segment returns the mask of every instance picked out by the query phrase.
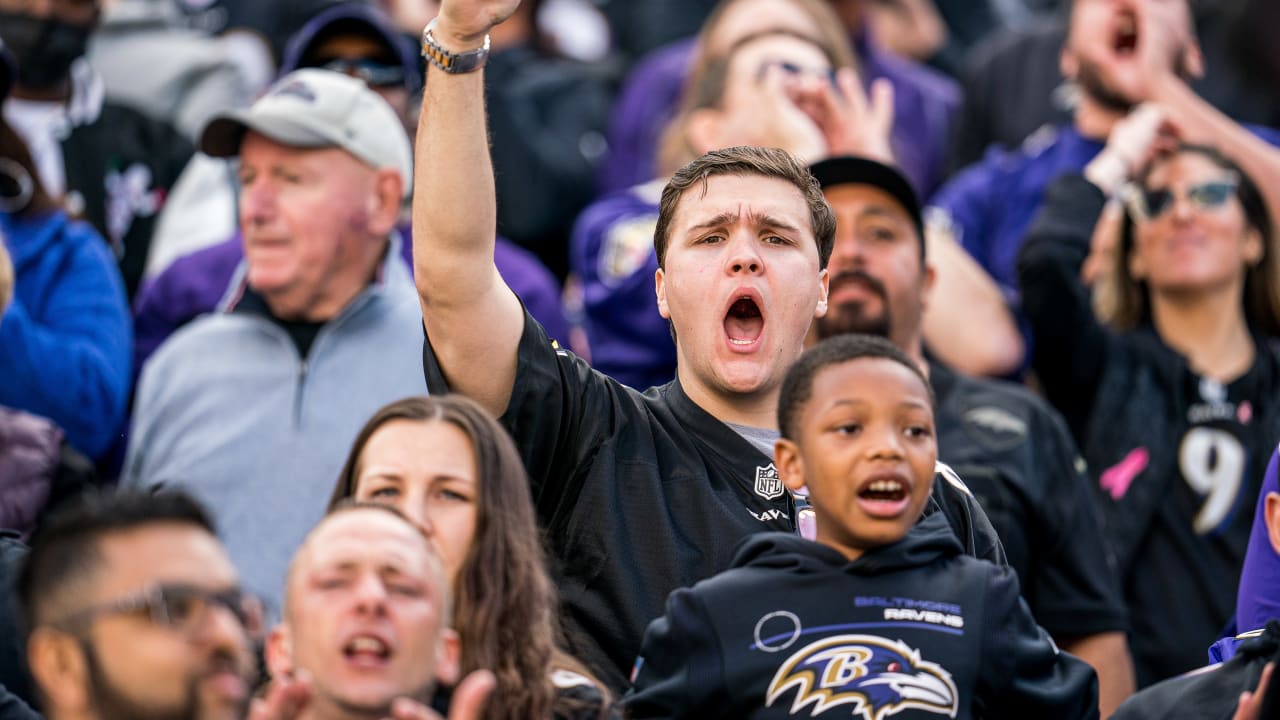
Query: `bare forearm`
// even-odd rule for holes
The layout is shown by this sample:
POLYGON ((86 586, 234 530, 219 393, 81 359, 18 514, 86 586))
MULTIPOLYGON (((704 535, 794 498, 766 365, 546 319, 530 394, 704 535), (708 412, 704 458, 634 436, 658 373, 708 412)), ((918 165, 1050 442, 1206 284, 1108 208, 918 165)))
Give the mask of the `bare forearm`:
POLYGON ((1164 105, 1189 142, 1214 146, 1237 163, 1259 188, 1273 214, 1280 210, 1280 150, 1260 138, 1222 113, 1200 97, 1180 79, 1168 76, 1156 85, 1156 101, 1164 105))
MULTIPOLYGON (((496 225, 496 198, 486 130, 482 71, 449 73, 432 65, 428 71, 416 145, 413 211, 415 278, 430 346, 451 390, 470 396, 496 416, 505 410, 514 381, 517 349, 524 322, 519 302, 498 274, 494 261, 496 225)), ((445 0, 433 34, 444 50, 459 54, 482 46, 486 31, 516 8, 515 0, 445 0)))
POLYGON ((1003 295, 994 281, 950 236, 931 231, 926 233, 928 262, 936 269, 936 281, 923 317, 923 331, 926 343, 934 354, 945 363, 967 374, 999 376, 1017 369, 1024 354, 1023 341, 1003 295))
MULTIPOLYGON (((496 229, 496 202, 492 167, 488 147, 483 95, 483 71, 452 75, 433 66, 428 69, 415 147, 413 214, 415 273, 425 301, 453 301, 459 293, 475 292, 479 274, 491 267, 496 229)), ((436 36, 454 52, 480 47, 480 41, 453 39, 446 28, 436 36)))
POLYGON ((1094 668, 1098 676, 1100 713, 1103 718, 1110 717, 1119 705, 1135 691, 1135 682, 1132 661, 1124 633, 1112 632, 1065 640, 1061 644, 1061 648, 1084 661, 1094 668))

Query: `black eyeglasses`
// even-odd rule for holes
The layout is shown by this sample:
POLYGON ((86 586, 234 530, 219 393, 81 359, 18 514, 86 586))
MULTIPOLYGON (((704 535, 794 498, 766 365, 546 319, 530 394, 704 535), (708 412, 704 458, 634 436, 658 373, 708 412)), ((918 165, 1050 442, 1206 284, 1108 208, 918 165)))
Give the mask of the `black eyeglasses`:
POLYGON ((214 590, 183 584, 160 584, 137 594, 87 607, 72 613, 55 624, 66 626, 80 625, 103 615, 135 614, 145 611, 150 621, 157 626, 172 629, 185 634, 192 634, 207 623, 213 610, 218 607, 229 611, 252 638, 260 639, 263 633, 265 613, 263 603, 253 595, 238 588, 214 590))
POLYGON ((372 87, 380 87, 401 86, 405 84, 405 72, 403 67, 399 65, 391 65, 364 58, 335 58, 327 60, 318 60, 315 66, 328 70, 348 75, 359 79, 372 87))
MULTIPOLYGON (((1124 199, 1132 214, 1142 221, 1149 221, 1158 218, 1173 207, 1178 196, 1173 188, 1153 188, 1147 189, 1131 184, 1124 189, 1124 199)), ((1239 184, 1236 178, 1208 181, 1188 186, 1180 194, 1199 210, 1207 210, 1220 207, 1235 195, 1239 184)))

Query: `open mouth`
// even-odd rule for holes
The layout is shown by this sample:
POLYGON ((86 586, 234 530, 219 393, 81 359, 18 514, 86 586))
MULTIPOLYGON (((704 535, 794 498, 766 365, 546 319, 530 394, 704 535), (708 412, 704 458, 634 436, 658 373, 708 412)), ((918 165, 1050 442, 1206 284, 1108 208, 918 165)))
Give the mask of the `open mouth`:
POLYGON ((910 486, 904 478, 886 475, 875 478, 864 483, 857 493, 859 503, 867 513, 875 517, 895 517, 903 511, 909 499, 910 486))
POLYGON ((351 638, 343 647, 343 654, 346 659, 360 665, 380 665, 386 662, 392 654, 390 646, 381 638, 371 635, 358 635, 351 638))
POLYGON ((1119 16, 1113 31, 1112 42, 1113 51, 1119 56, 1132 56, 1136 51, 1139 37, 1136 16, 1131 13, 1124 13, 1119 16))
POLYGON ((724 329, 731 345, 741 347, 749 347, 758 341, 762 333, 764 325, 764 318, 759 306, 754 298, 746 296, 738 297, 730 306, 724 320, 724 329))

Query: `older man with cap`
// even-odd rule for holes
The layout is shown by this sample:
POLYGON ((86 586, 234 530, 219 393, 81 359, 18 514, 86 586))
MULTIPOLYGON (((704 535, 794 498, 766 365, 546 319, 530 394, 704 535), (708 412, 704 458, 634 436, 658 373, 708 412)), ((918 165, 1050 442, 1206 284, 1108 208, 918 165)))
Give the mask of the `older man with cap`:
POLYGON ((202 132, 201 150, 216 157, 239 156, 239 213, 245 256, 216 311, 184 327, 161 346, 142 374, 122 482, 144 486, 183 485, 215 511, 229 550, 248 587, 268 595, 280 586, 291 552, 323 513, 326 494, 360 425, 375 409, 392 400, 426 391, 418 363, 422 332, 412 279, 399 257, 400 237, 394 229, 410 176, 411 148, 394 110, 362 81, 326 70, 304 69, 285 76, 249 109, 219 115, 202 132))

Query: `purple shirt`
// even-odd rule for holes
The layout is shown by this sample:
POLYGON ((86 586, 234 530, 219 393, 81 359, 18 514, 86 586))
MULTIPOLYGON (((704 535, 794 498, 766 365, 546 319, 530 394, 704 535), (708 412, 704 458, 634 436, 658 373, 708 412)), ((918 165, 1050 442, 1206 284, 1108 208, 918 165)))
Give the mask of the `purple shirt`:
MULTIPOLYGON (((894 124, 891 140, 898 164, 923 198, 943 181, 953 121, 960 102, 959 86, 939 72, 897 56, 875 46, 865 31, 852 38, 865 85, 880 77, 888 79, 894 86, 894 124)), ((656 178, 655 160, 658 137, 676 111, 696 43, 692 38, 666 45, 642 58, 632 69, 614 104, 608 132, 609 155, 601 167, 601 192, 616 192, 656 178)))
MULTIPOLYGON (((244 256, 242 238, 238 233, 230 239, 179 258, 157 276, 144 283, 137 296, 134 311, 135 329, 134 352, 134 373, 140 373, 144 362, 174 331, 194 318, 214 310, 226 292, 244 256)), ((558 285, 554 277, 533 255, 499 237, 495 247, 495 262, 500 274, 550 336, 566 345, 569 333, 558 285)), ((404 261, 412 268, 412 243, 407 241, 400 245, 404 261)), ((411 237, 408 224, 399 227, 403 238, 411 237)))

